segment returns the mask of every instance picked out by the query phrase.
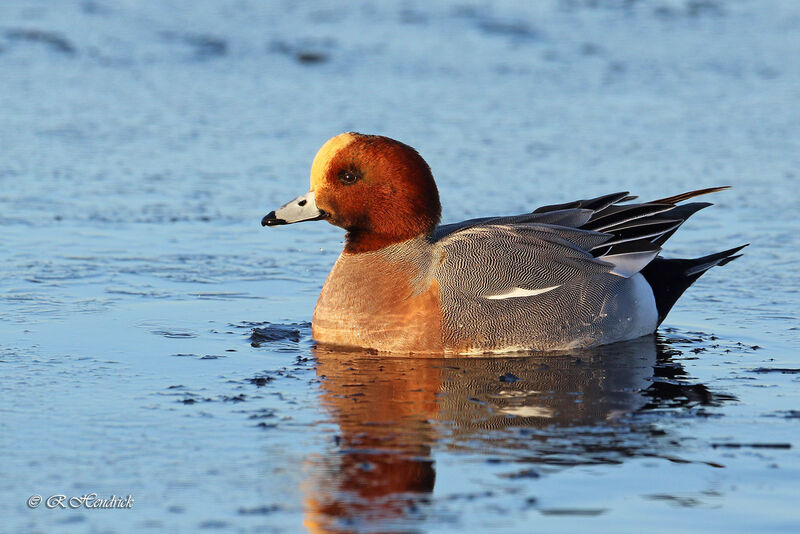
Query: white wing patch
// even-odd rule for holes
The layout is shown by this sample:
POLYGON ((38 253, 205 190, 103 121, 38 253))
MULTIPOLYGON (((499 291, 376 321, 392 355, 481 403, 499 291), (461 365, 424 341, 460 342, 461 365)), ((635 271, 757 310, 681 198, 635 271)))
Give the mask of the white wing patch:
POLYGON ((624 253, 612 255, 607 255, 599 257, 600 260, 613 264, 614 268, 610 272, 615 275, 626 278, 629 278, 640 271, 657 256, 661 249, 660 248, 652 251, 647 251, 624 253))
POLYGON ((559 285, 549 287, 540 289, 532 289, 532 290, 520 288, 514 288, 502 294, 486 296, 487 299, 497 300, 511 298, 528 297, 546 293, 560 287, 559 285))

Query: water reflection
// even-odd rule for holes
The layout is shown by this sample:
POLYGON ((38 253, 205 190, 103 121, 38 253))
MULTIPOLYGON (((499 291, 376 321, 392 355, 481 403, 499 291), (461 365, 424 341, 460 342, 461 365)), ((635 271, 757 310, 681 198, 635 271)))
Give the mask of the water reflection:
POLYGON ((363 353, 315 349, 324 405, 339 428, 331 453, 310 459, 305 487, 305 525, 313 532, 345 532, 351 530, 408 530, 408 521, 423 515, 436 481, 433 448, 483 454, 489 462, 512 464, 506 478, 536 477, 574 464, 619 463, 630 457, 655 456, 677 460, 678 442, 655 425, 662 412, 696 413, 727 398, 713 394, 702 385, 686 383, 683 368, 671 358, 677 350, 651 336, 630 342, 564 355, 430 359, 389 358, 363 353))

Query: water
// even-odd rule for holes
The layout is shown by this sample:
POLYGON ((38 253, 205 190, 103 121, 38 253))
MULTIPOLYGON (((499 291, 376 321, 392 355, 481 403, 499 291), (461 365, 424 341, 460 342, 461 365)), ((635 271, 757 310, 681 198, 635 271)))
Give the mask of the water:
POLYGON ((798 274, 797 170, 800 166, 800 39, 800 9, 795 2, 563 1, 495 5, 479 2, 358 3, 336 6, 291 2, 42 3, 18 0, 0 4, 0 386, 0 530, 11 532, 182 532, 411 531, 430 532, 611 531, 796 532, 800 527, 796 496, 800 464, 798 274), (311 157, 326 138, 345 130, 386 134, 418 147, 437 175, 446 222, 482 215, 519 213, 544 204, 628 189, 646 199, 711 185, 735 186, 711 199, 717 205, 694 216, 668 244, 667 255, 694 256, 751 241, 744 258, 707 274, 680 300, 657 337, 565 356, 520 355, 500 358, 407 359, 328 351, 311 346, 309 320, 320 287, 341 246, 342 232, 321 222, 264 231, 258 224, 263 214, 306 190, 311 157), (25 501, 33 494, 79 496, 133 496, 130 510, 28 509, 25 501))

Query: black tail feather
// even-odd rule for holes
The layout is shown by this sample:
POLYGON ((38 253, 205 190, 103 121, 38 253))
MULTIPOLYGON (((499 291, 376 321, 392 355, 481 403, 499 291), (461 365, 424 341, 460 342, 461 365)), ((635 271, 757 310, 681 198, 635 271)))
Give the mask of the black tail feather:
MULTIPOLYGON (((669 211, 664 213, 665 217, 680 219, 684 222, 694 213, 712 205, 711 203, 703 202, 695 202, 691 203, 685 204, 676 207, 669 211)), ((653 244, 660 246, 662 245, 679 229, 680 225, 679 225, 660 237, 653 241, 653 244)))
POLYGON ((595 211, 601 211, 616 203, 635 199, 636 197, 629 196, 628 192, 619 192, 601 196, 591 199, 587 199, 570 202, 539 207, 531 213, 542 213, 567 209, 589 209, 595 211))
POLYGON ((686 269, 685 274, 687 276, 691 276, 695 274, 701 274, 712 267, 724 265, 741 256, 741 254, 737 255, 735 254, 749 244, 745 244, 731 249, 692 260, 693 265, 686 269))
POLYGON ((749 245, 745 244, 728 250, 693 259, 666 259, 658 256, 644 268, 641 273, 650 285, 654 293, 658 314, 658 321, 660 325, 679 297, 703 274, 712 267, 724 265, 741 256, 737 252, 749 245))

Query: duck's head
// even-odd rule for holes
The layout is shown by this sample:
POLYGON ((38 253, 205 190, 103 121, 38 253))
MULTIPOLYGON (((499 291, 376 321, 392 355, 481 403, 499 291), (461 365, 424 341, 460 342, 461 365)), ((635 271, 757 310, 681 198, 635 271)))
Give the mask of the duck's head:
POLYGON ((391 244, 432 233, 439 221, 441 209, 437 190, 429 167, 422 157, 411 147, 387 137, 354 133, 343 133, 328 140, 319 150, 312 163, 309 192, 291 201, 263 218, 261 226, 273 226, 311 220, 325 220, 347 230, 345 251, 351 253, 365 252, 379 249, 391 244))

